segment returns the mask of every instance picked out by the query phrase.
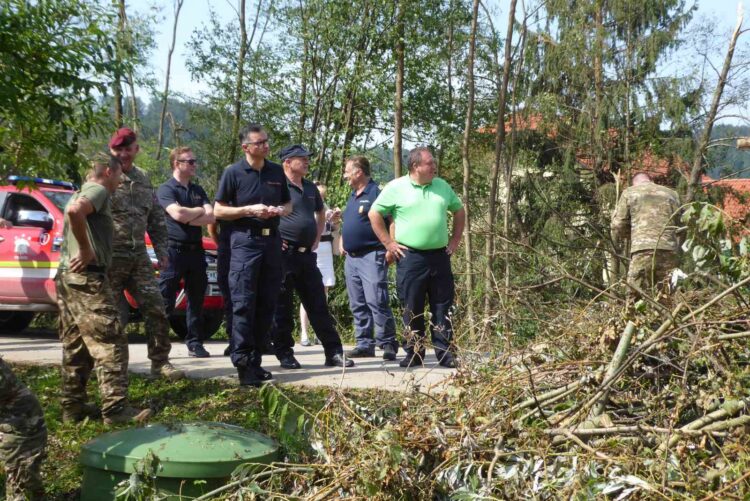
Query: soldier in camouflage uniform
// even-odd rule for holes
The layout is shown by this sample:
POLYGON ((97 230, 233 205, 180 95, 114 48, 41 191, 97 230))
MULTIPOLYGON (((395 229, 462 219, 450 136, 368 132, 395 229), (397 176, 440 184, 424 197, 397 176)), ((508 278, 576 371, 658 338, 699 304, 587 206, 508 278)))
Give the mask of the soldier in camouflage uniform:
POLYGON ((113 293, 106 273, 111 262, 113 225, 110 196, 117 188, 122 172, 120 162, 115 158, 107 155, 96 160, 90 178, 71 199, 66 207, 60 261, 55 281, 60 317, 59 334, 63 347, 61 403, 64 421, 78 421, 93 414, 95 408, 87 403, 86 387, 92 368, 96 371, 102 405, 101 413, 107 425, 131 421, 142 422, 150 416, 151 411, 132 408, 127 403, 128 379, 128 350, 127 341, 121 326, 113 293))
POLYGON ((16 501, 41 499, 45 496, 40 473, 41 463, 45 456, 45 449, 47 442, 47 431, 42 410, 38 401, 31 391, 17 379, 8 365, 0 357, 0 459, 5 466, 6 478, 6 501, 16 501))
MULTIPOLYGON (((132 163, 139 149, 135 133, 127 128, 120 128, 112 137, 109 143, 110 153, 122 161, 123 177, 112 199, 112 211, 114 222, 113 259, 109 275, 116 298, 120 299, 125 289, 134 297, 143 316, 148 337, 148 356, 151 361, 151 374, 157 376, 163 376, 173 381, 185 377, 185 373, 175 368, 169 361, 170 344, 168 319, 165 312, 163 299, 154 274, 153 266, 147 252, 144 237, 147 230, 161 268, 166 268, 168 258, 167 249, 167 231, 164 212, 157 200, 151 182, 144 172, 132 163)), ((123 325, 127 319, 123 318, 123 325)))
POLYGON ((668 274, 679 265, 679 244, 676 232, 677 228, 673 223, 678 217, 680 202, 678 194, 672 189, 653 183, 647 174, 639 173, 634 176, 632 186, 623 191, 612 217, 611 226, 612 237, 617 246, 621 247, 624 240, 630 239, 630 263, 627 276, 627 282, 638 290, 648 291, 655 285, 667 278, 668 274))

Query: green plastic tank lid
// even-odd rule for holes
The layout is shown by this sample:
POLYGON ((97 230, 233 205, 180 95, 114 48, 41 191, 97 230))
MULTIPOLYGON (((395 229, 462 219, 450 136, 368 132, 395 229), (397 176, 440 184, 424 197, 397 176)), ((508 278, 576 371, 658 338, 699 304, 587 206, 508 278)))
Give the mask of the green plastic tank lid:
POLYGON ((156 424, 104 434, 89 442, 83 446, 80 458, 82 465, 109 471, 132 473, 136 464, 151 451, 161 460, 157 477, 198 478, 217 478, 228 477, 237 466, 243 463, 270 463, 277 458, 279 446, 277 442, 262 434, 237 426, 220 423, 198 422, 174 424, 156 424))

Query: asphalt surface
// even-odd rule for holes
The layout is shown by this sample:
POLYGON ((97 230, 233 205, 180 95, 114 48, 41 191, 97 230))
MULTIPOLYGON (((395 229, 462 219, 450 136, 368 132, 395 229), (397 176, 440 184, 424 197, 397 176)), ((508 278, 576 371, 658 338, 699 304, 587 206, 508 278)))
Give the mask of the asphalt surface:
MULTIPOLYGON (((304 386, 323 386, 341 388, 369 388, 393 391, 410 391, 416 388, 425 393, 438 393, 445 389, 454 370, 439 366, 433 354, 428 354, 424 367, 400 368, 397 363, 403 356, 403 351, 399 351, 397 361, 387 362, 381 359, 382 352, 378 349, 374 358, 355 359, 355 367, 345 369, 325 367, 323 348, 319 345, 305 347, 296 345, 295 354, 303 369, 289 370, 281 369, 275 356, 269 355, 263 357, 263 367, 272 372, 276 383, 304 386)), ((29 329, 18 335, 0 335, 0 354, 5 360, 16 363, 48 365, 59 365, 62 357, 61 345, 55 332, 49 330, 29 329)), ((208 359, 189 358, 186 346, 174 338, 170 359, 175 366, 186 371, 188 377, 197 379, 210 378, 220 378, 237 383, 237 374, 228 357, 222 355, 227 345, 226 341, 210 341, 205 344, 206 349, 213 355, 208 359)), ((148 374, 150 369, 145 338, 141 336, 130 336, 130 372, 148 374)), ((345 351, 352 348, 345 345, 345 351)))

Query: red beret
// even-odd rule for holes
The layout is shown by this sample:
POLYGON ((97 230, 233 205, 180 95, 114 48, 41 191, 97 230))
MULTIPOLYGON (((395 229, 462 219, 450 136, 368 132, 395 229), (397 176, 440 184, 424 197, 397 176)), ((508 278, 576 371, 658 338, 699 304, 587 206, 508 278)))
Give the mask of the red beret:
POLYGON ((109 142, 109 147, 114 148, 128 146, 136 141, 136 135, 134 131, 126 127, 124 127, 119 129, 114 133, 109 142))

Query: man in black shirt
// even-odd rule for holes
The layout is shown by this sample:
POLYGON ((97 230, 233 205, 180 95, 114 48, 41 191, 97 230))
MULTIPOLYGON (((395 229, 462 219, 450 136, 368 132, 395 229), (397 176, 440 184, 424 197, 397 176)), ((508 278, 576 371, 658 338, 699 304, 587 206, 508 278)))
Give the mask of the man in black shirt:
POLYGON ((232 364, 237 368, 240 384, 257 386, 272 378, 272 374, 261 367, 262 352, 267 343, 281 283, 281 242, 278 232, 279 218, 291 212, 291 204, 285 176, 281 166, 266 159, 269 151, 268 136, 260 125, 250 124, 241 130, 240 137, 244 158, 226 169, 222 176, 216 197, 215 214, 217 219, 232 221, 230 232, 231 252, 229 276, 229 285, 233 311, 232 331, 230 343, 232 364))
POLYGON ((296 369, 301 367, 294 356, 292 331, 294 326, 295 310, 293 304, 293 291, 297 290, 301 302, 307 312, 311 324, 324 349, 326 366, 349 367, 354 365, 353 361, 344 358, 341 341, 328 308, 322 277, 317 265, 315 252, 325 225, 325 208, 317 186, 304 178, 308 171, 310 153, 301 145, 290 145, 281 150, 281 158, 293 208, 292 212, 282 218, 279 228, 283 244, 283 280, 275 315, 273 337, 276 354, 283 368, 296 369))
POLYGON ((188 331, 185 340, 190 356, 202 358, 211 356, 202 345, 205 334, 202 321, 202 308, 207 281, 205 256, 202 244, 202 233, 201 226, 214 223, 213 209, 203 188, 190 181, 195 176, 197 160, 190 147, 179 147, 172 150, 169 157, 172 168, 173 177, 158 188, 157 195, 158 201, 165 210, 168 235, 168 249, 169 263, 167 267, 160 271, 159 284, 167 316, 173 313, 181 279, 184 280, 184 288, 187 298, 186 322, 188 331))

